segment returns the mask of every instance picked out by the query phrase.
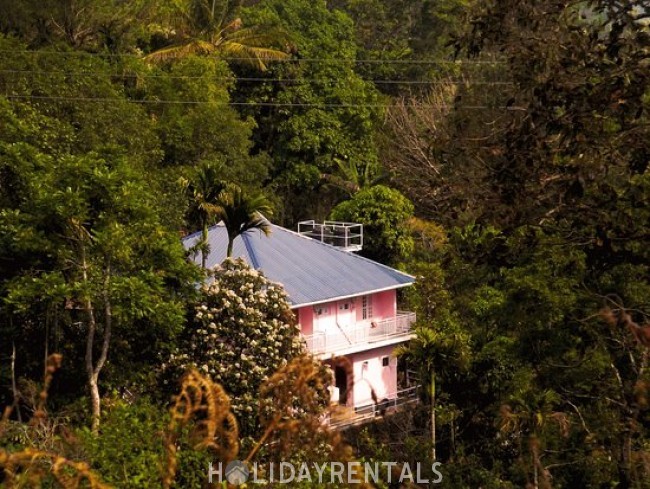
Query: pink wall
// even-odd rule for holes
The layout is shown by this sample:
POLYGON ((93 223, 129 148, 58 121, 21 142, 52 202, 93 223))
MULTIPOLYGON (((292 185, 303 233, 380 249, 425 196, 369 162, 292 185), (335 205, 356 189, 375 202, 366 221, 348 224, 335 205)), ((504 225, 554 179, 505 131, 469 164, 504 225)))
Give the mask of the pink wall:
MULTIPOLYGON (((363 296, 358 296, 353 299, 349 299, 299 308, 297 312, 302 334, 309 335, 318 332, 326 332, 330 334, 339 334, 337 323, 344 329, 353 327, 358 324, 364 324, 368 326, 370 322, 384 319, 395 318, 397 310, 395 289, 372 294, 372 315, 363 320, 363 296)), ((349 406, 358 406, 367 405, 373 402, 371 393, 374 389, 378 401, 385 399, 395 399, 397 390, 397 367, 392 355, 395 345, 354 353, 346 356, 350 359, 352 371, 348 385, 349 391, 347 401, 349 406), (382 361, 384 357, 389 357, 389 365, 384 367, 382 361)))
POLYGON ((397 309, 396 306, 396 290, 390 290, 382 292, 373 295, 373 315, 380 319, 395 317, 397 309))
POLYGON ((352 327, 359 323, 366 323, 395 317, 397 309, 396 304, 396 290, 391 290, 372 294, 372 316, 363 320, 363 295, 344 300, 303 307, 296 310, 303 335, 310 335, 317 331, 324 332, 337 332, 336 322, 338 321, 342 328, 352 327), (348 303, 348 309, 341 309, 341 305, 348 303), (322 313, 318 315, 315 311, 321 309, 322 313))
POLYGON ((384 367, 382 364, 382 358, 387 356, 391 358, 395 345, 385 347, 349 355, 353 365, 354 383, 350 403, 355 406, 370 404, 373 402, 371 392, 374 389, 378 401, 385 399, 395 399, 397 390, 397 367, 395 361, 389 359, 389 366, 384 367), (364 365, 366 361, 368 365, 364 365))
POLYGON ((305 336, 313 334, 313 317, 314 315, 312 307, 303 307, 296 310, 297 315, 297 319, 300 326, 301 332, 305 336))

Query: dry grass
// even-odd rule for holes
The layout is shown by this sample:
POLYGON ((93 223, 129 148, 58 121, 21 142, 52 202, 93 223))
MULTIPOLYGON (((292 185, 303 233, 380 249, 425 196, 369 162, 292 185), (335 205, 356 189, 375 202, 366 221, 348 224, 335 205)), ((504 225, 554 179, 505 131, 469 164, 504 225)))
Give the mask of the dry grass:
POLYGON ((173 487, 177 469, 177 445, 178 439, 183 429, 191 425, 192 429, 191 438, 194 450, 211 450, 220 461, 227 463, 235 459, 239 450, 239 433, 236 420, 230 409, 230 400, 221 386, 201 375, 194 369, 185 375, 181 385, 181 392, 175 397, 171 412, 171 418, 165 436, 165 460, 163 466, 163 488, 173 487))
MULTIPOLYGON (((250 464, 262 455, 276 459, 289 459, 297 454, 301 457, 324 457, 328 460, 342 462, 354 462, 352 448, 344 442, 340 434, 329 430, 326 424, 328 388, 332 378, 323 366, 307 355, 293 360, 268 379, 261 389, 262 397, 273 401, 273 412, 261 414, 262 433, 250 451, 240 458, 250 464)), ((215 462, 226 464, 240 457, 240 440, 237 422, 231 410, 230 400, 222 386, 193 370, 183 377, 179 394, 174 397, 170 413, 170 420, 164 434, 165 448, 162 464, 161 484, 164 489, 174 487, 178 468, 178 450, 183 434, 188 433, 192 449, 206 451, 214 455, 215 462)), ((61 487, 67 489, 89 488, 94 489, 108 488, 91 469, 89 463, 73 461, 55 452, 29 448, 14 452, 0 448, 0 467, 4 472, 4 488, 41 487, 45 481, 53 481, 61 487)), ((44 381, 29 426, 35 430, 47 420, 46 404, 52 379, 61 364, 61 355, 51 355, 47 361, 44 381)), ((0 438, 3 435, 11 414, 11 408, 7 408, 0 420, 0 438)), ((359 489, 370 488, 369 484, 359 484, 359 489)), ((363 481, 364 476, 357 471, 357 477, 363 481)))
MULTIPOLYGON (((23 487, 40 487, 44 479, 51 477, 62 487, 66 489, 88 488, 93 489, 99 489, 108 488, 90 469, 87 463, 72 461, 58 454, 32 448, 28 448, 15 452, 10 452, 0 447, 0 466, 4 472, 4 486, 9 489, 23 487)), ((54 353, 47 358, 43 385, 38 397, 33 415, 29 423, 31 427, 35 428, 44 423, 47 418, 46 406, 49 388, 55 372, 61 367, 62 356, 54 353)), ((0 421, 0 438, 4 433, 11 414, 11 408, 6 408, 0 421)))

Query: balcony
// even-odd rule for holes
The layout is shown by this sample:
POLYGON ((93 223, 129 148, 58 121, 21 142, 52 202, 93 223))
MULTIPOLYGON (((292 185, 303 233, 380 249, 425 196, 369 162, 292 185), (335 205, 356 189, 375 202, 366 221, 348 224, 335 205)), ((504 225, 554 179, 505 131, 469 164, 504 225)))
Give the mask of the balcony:
POLYGON ((352 408, 353 407, 334 406, 325 421, 331 429, 340 430, 366 423, 373 420, 378 416, 382 416, 393 413, 408 405, 418 402, 420 386, 414 386, 398 391, 393 399, 386 399, 380 402, 352 408))
POLYGON ((314 333, 303 337, 311 354, 325 356, 332 354, 344 354, 359 351, 377 346, 381 346, 409 338, 412 332, 412 327, 416 320, 416 314, 411 312, 398 311, 396 316, 392 318, 359 324, 352 327, 339 327, 330 331, 314 333), (382 341, 382 345, 375 345, 382 341))

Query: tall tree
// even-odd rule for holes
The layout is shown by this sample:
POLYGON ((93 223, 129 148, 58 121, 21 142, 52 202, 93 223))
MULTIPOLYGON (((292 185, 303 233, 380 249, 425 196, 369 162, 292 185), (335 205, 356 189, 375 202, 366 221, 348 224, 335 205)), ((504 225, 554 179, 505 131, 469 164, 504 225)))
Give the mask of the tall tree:
POLYGON ((111 343, 118 337, 128 337, 130 325, 145 318, 160 326, 165 323, 179 323, 182 319, 182 303, 166 286, 167 282, 174 279, 177 272, 186 269, 183 252, 174 233, 166 231, 145 183, 122 154, 91 154, 84 156, 62 156, 55 160, 40 154, 31 163, 29 170, 21 174, 27 190, 16 210, 3 210, 0 226, 7 237, 8 244, 20 250, 24 233, 42 236, 36 250, 49 257, 50 266, 44 269, 36 262, 26 263, 23 268, 6 287, 6 302, 19 318, 33 302, 41 300, 44 293, 59 309, 60 314, 67 310, 71 321, 83 325, 83 361, 91 404, 91 423, 93 431, 98 431, 101 414, 100 376, 108 360, 111 343))
MULTIPOLYGON (((525 376, 534 397, 547 390, 560 397, 543 409, 545 418, 556 412, 571 418, 571 434, 566 438, 549 429, 535 433, 541 471, 549 471, 556 487, 592 487, 614 483, 622 487, 645 487, 647 479, 648 410, 646 354, 618 320, 608 325, 597 312, 618 293, 615 309, 634 309, 632 321, 642 325, 648 318, 648 225, 650 221, 648 157, 648 48, 650 41, 642 2, 495 1, 478 4, 468 36, 459 43, 470 55, 467 82, 439 86, 428 99, 412 101, 393 114, 394 144, 390 156, 399 188, 415 200, 419 212, 442 222, 449 231, 449 252, 442 260, 449 291, 463 327, 472 334, 474 354, 471 371, 451 394, 451 401, 461 407, 467 449, 502 478, 524 486, 526 472, 511 473, 498 467, 531 455, 528 442, 514 451, 511 439, 498 443, 475 443, 494 429, 494 418, 476 413, 496 413, 521 390, 520 379, 525 376)), ((536 400, 529 408, 521 406, 521 416, 532 420, 536 400)))
MULTIPOLYGON (((295 62, 279 63, 270 67, 268 80, 264 82, 249 82, 242 80, 235 95, 237 102, 253 104, 243 111, 255 117, 259 124, 254 136, 258 148, 269 153, 274 161, 271 186, 284 205, 277 209, 279 221, 286 225, 291 225, 303 218, 325 217, 333 205, 341 199, 341 192, 328 186, 324 189, 322 175, 337 173, 337 160, 372 167, 378 161, 375 140, 375 129, 381 119, 382 101, 372 83, 363 80, 355 71, 357 50, 354 40, 354 23, 343 11, 328 8, 326 1, 290 0, 264 0, 242 12, 242 18, 252 24, 275 25, 291 33, 295 46, 295 62), (269 101, 269 104, 256 104, 259 100, 269 101)), ((242 78, 251 78, 243 68, 235 68, 242 74, 242 78)))
POLYGON ((268 415, 274 408, 274 401, 260 395, 260 387, 276 370, 304 352, 305 346, 300 340, 295 318, 286 299, 286 295, 281 286, 270 281, 239 258, 226 260, 210 272, 214 280, 201 288, 199 298, 192 308, 190 321, 178 348, 164 368, 174 380, 192 365, 222 384, 232 397, 233 409, 237 416, 237 421, 244 436, 259 435, 260 417, 268 415))
POLYGON ((408 228, 408 220, 413 217, 413 204, 397 190, 381 185, 377 185, 363 189, 357 193, 349 200, 340 203, 330 212, 330 218, 337 221, 360 223, 364 225, 364 247, 360 254, 381 262, 394 264, 401 258, 410 254, 413 249, 413 241, 408 228))

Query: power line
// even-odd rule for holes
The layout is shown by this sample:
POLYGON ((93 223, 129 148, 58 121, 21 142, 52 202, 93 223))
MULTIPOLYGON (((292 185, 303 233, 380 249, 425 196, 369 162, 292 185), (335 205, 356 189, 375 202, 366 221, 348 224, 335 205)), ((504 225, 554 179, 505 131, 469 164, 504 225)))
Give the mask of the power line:
MULTIPOLYGON (((99 103, 122 102, 141 104, 198 105, 207 104, 221 106, 282 107, 334 108, 386 108, 397 107, 397 104, 364 104, 342 103, 302 103, 298 102, 294 103, 270 102, 217 102, 194 100, 161 100, 139 99, 125 99, 105 97, 75 97, 28 95, 5 95, 4 97, 11 100, 41 100, 58 101, 93 102, 99 103)), ((465 110, 503 110, 516 111, 527 110, 523 107, 505 106, 494 106, 494 107, 479 105, 454 106, 442 104, 414 104, 420 107, 465 110)))
MULTIPOLYGON (((448 64, 455 65, 472 64, 483 65, 506 64, 505 60, 452 60, 439 58, 437 59, 380 59, 374 58, 370 59, 342 58, 298 58, 276 59, 270 60, 263 57, 228 57, 208 56, 209 58, 218 59, 225 61, 264 61, 278 63, 345 63, 368 64, 448 64)), ((144 59, 143 55, 130 54, 126 53, 117 54, 105 53, 94 53, 82 51, 52 51, 24 50, 0 50, 0 53, 21 54, 51 55, 60 56, 80 56, 110 58, 133 58, 144 59)))
MULTIPOLYGON (((242 82, 261 82, 304 83, 334 83, 340 80, 333 78, 328 79, 296 78, 237 77, 232 76, 186 75, 143 74, 85 72, 48 71, 34 70, 0 70, 0 73, 13 74, 54 75, 75 76, 105 78, 135 78, 156 79, 160 78, 169 79, 202 79, 206 78, 212 80, 242 82)), ((425 80, 409 79, 405 80, 395 79, 368 79, 360 78, 360 81, 369 82, 377 84, 411 84, 434 85, 457 84, 462 85, 466 84, 471 85, 513 85, 513 82, 499 81, 444 80, 425 80)))

